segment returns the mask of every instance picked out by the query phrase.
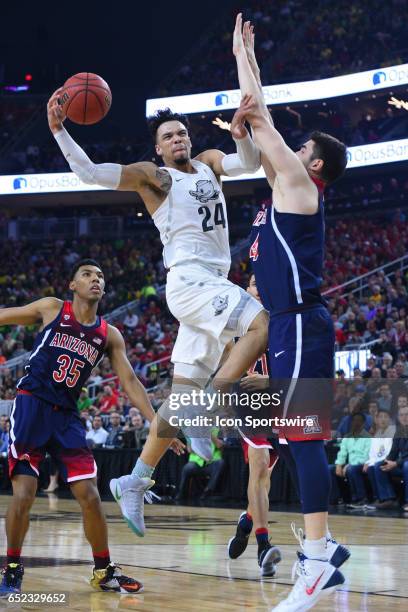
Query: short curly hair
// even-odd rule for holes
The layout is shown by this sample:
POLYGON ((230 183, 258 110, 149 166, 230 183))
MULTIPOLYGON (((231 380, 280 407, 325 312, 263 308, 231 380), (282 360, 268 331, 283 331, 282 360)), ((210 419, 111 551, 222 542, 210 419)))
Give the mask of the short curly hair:
POLYGON ((153 139, 154 143, 156 143, 157 131, 160 126, 164 123, 170 121, 180 121, 188 130, 190 126, 188 117, 186 115, 178 113, 173 113, 170 108, 167 108, 158 110, 154 115, 147 117, 147 125, 150 133, 153 139))

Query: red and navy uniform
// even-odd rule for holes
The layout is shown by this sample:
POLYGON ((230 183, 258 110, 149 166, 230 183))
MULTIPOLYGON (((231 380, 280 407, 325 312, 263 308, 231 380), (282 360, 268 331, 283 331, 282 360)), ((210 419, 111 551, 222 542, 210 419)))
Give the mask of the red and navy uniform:
MULTIPOLYGON (((279 458, 283 459, 291 477, 292 482, 297 491, 299 490, 297 473, 295 463, 288 445, 285 439, 274 437, 269 439, 264 436, 246 436, 244 432, 240 431, 242 439, 241 440, 245 463, 249 463, 248 452, 248 447, 251 446, 254 448, 265 448, 269 449, 269 468, 273 468, 279 458)), ((255 363, 249 370, 249 374, 255 372, 264 376, 269 376, 270 371, 269 360, 269 351, 267 350, 255 363)))
POLYGON ((255 219, 252 230, 250 254, 258 291, 263 305, 270 312, 269 337, 269 353, 272 379, 282 381, 286 390, 282 418, 297 415, 312 417, 313 427, 294 427, 279 430, 290 440, 330 439, 329 409, 325 397, 325 382, 321 384, 323 391, 315 397, 311 412, 304 414, 298 410, 297 399, 302 404, 305 394, 300 392, 304 383, 297 385, 298 379, 318 380, 326 381, 334 377, 334 345, 335 341, 333 324, 320 291, 323 267, 325 232, 324 216, 323 183, 315 178, 319 199, 317 212, 312 215, 278 212, 273 205, 262 206, 255 219))
POLYGON ((86 432, 77 412, 77 402, 82 388, 90 376, 93 369, 103 357, 107 340, 107 323, 99 315, 94 325, 89 326, 79 323, 74 316, 71 302, 65 301, 57 317, 38 334, 26 369, 26 373, 17 384, 17 393, 10 419, 11 423, 9 455, 9 475, 19 473, 39 475, 39 464, 47 451, 54 457, 58 464, 61 475, 69 482, 97 475, 93 456, 86 443, 86 432))

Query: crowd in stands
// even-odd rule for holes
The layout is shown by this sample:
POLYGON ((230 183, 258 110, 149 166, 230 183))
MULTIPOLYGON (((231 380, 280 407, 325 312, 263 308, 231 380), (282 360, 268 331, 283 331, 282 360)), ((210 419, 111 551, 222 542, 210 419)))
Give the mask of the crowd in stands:
MULTIPOLYGON (((402 63, 406 48, 405 25, 408 15, 408 6, 404 0, 391 0, 387 3, 377 0, 360 0, 356 2, 318 0, 312 4, 296 0, 281 0, 272 3, 253 0, 246 2, 244 18, 251 20, 255 27, 256 37, 256 51, 265 84, 279 83, 320 78, 355 72, 382 66, 386 56, 388 65, 402 63)), ((196 48, 196 53, 189 53, 188 60, 158 89, 158 95, 183 94, 237 88, 235 61, 231 51, 233 25, 230 11, 226 11, 223 18, 218 18, 214 28, 196 48)))
MULTIPOLYGON (((369 96, 361 97, 356 101, 351 97, 340 103, 334 100, 298 105, 294 107, 278 107, 273 109, 274 124, 292 148, 297 148, 306 135, 316 129, 330 133, 345 142, 349 146, 354 146, 401 138, 405 136, 408 125, 408 115, 406 110, 393 108, 387 104, 388 94, 381 94, 374 100, 369 96)), ((71 171, 54 141, 48 141, 43 146, 28 144, 24 150, 14 150, 7 158, 0 161, 0 170, 3 174, 57 172, 71 171)), ((132 163, 142 158, 153 159, 161 165, 161 160, 155 157, 153 146, 148 138, 142 146, 123 139, 119 142, 106 141, 104 144, 80 142, 92 160, 96 163, 112 162, 125 164, 132 163)), ((235 147, 229 134, 212 123, 214 115, 190 115, 190 134, 193 146, 193 156, 208 148, 219 148, 228 153, 235 147)), ((222 114, 223 119, 230 120, 234 111, 227 111, 222 114)))

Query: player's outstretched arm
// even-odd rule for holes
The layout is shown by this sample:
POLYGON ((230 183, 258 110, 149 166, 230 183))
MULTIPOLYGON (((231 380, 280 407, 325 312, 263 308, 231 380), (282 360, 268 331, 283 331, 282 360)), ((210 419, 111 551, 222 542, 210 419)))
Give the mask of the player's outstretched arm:
POLYGON ((145 389, 136 376, 134 371, 127 357, 125 343, 123 338, 119 331, 114 326, 108 325, 108 332, 107 353, 110 359, 112 367, 119 379, 123 389, 128 396, 132 404, 138 408, 144 417, 151 423, 156 416, 145 389))
MULTIPOLYGON (((119 379, 123 389, 128 396, 132 404, 137 407, 145 418, 151 423, 154 419, 156 415, 152 407, 146 391, 144 387, 136 376, 126 354, 126 347, 123 337, 115 327, 108 325, 108 341, 107 352, 111 362, 112 367, 119 379)), ((178 455, 184 454, 185 450, 185 445, 176 438, 171 443, 170 448, 178 455)))
POLYGON ((60 88, 54 92, 47 104, 47 113, 49 126, 58 144, 72 171, 86 184, 96 184, 114 190, 133 191, 142 192, 143 199, 149 212, 152 213, 164 199, 171 186, 171 178, 168 172, 160 168, 152 162, 139 162, 125 166, 115 163, 94 164, 81 147, 77 144, 64 127, 65 114, 59 102, 60 88), (149 189, 153 190, 151 194, 143 192, 149 189))
POLYGON ((21 307, 4 308, 0 309, 0 326, 5 325, 26 325, 41 324, 46 325, 49 323, 56 317, 62 306, 62 301, 56 298, 50 297, 46 297, 21 307))

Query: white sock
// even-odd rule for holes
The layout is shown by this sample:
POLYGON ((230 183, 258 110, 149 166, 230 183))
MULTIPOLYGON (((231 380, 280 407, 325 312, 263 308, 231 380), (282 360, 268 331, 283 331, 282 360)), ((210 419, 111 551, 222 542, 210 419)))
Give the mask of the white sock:
POLYGON ((331 540, 332 538, 332 536, 329 530, 327 530, 326 534, 326 538, 327 540, 331 540))
POLYGON ((303 544, 304 554, 310 559, 316 559, 327 560, 327 553, 326 544, 327 546, 326 536, 319 539, 313 540, 305 539, 303 544))

